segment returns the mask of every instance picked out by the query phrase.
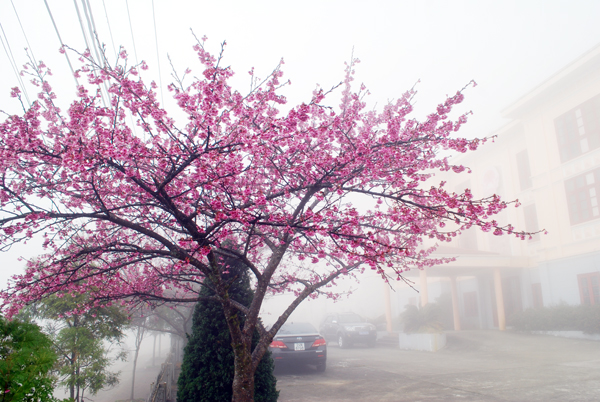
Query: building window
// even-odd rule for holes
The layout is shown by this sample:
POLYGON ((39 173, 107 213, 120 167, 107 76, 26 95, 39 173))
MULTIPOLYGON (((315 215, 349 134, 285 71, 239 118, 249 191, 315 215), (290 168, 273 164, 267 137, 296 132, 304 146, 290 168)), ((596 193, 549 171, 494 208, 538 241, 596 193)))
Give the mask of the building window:
POLYGON ((555 119, 555 126, 561 160, 563 162, 568 161, 580 155, 600 147, 600 94, 555 119))
POLYGON ((571 224, 576 224, 588 221, 600 217, 600 211, 598 203, 598 196, 600 193, 600 168, 596 170, 586 173, 565 181, 565 187, 571 224))
POLYGON ((527 150, 519 152, 516 156, 517 162, 518 175, 519 173, 520 189, 525 190, 532 187, 531 171, 529 161, 528 154, 527 150))
POLYGON ((591 305, 600 304, 600 273, 596 272, 591 273, 583 274, 578 275, 579 289, 580 291, 581 303, 585 305, 591 305))
MULTIPOLYGON (((539 231, 539 228, 536 208, 534 204, 524 206, 525 227, 526 231, 531 233, 539 231)), ((540 241, 540 235, 541 234, 537 233, 532 235, 529 241, 540 241)))
POLYGON ((536 283, 532 284, 532 304, 533 308, 538 309, 543 307, 543 301, 541 283, 536 283))
POLYGON ((478 310, 477 292, 464 292, 463 295, 464 307, 465 317, 477 317, 479 313, 478 310))

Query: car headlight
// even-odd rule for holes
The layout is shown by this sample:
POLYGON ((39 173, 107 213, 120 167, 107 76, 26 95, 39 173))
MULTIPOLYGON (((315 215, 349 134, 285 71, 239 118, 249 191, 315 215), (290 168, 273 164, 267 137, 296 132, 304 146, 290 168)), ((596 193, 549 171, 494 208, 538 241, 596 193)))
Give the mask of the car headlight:
POLYGON ((376 330, 376 329, 375 325, 371 324, 368 325, 369 330, 376 330))

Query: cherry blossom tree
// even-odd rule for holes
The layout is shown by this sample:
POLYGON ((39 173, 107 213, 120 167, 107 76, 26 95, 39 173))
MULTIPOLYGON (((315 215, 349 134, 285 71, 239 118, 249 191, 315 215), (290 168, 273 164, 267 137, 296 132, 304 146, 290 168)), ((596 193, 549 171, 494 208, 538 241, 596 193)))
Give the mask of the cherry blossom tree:
MULTIPOLYGON (((12 315, 23 306, 53 294, 90 293, 94 305, 195 302, 205 278, 209 278, 227 320, 235 352, 234 402, 253 400, 253 373, 276 332, 302 300, 322 294, 335 298, 335 280, 341 276, 358 275, 366 269, 375 270, 384 281, 401 280, 403 271, 445 262, 431 255, 436 243, 449 241, 466 228, 477 226, 496 235, 526 236, 496 222, 492 217, 513 202, 502 201, 497 195, 476 200, 468 189, 461 193, 450 192, 432 176, 437 172, 459 173, 467 169, 444 158, 443 151, 472 152, 486 139, 464 139, 455 135, 468 116, 448 117, 454 107, 463 100, 463 90, 448 98, 422 121, 410 117, 414 89, 379 110, 366 110, 364 86, 355 91, 351 85, 357 59, 347 65, 344 82, 328 91, 317 87, 308 102, 289 108, 283 95, 280 65, 261 83, 252 76, 253 86, 248 93, 238 92, 229 83, 234 71, 223 65, 223 50, 217 58, 207 51, 202 40, 194 48, 204 69, 201 76, 186 84, 185 76, 168 87, 185 122, 170 116, 157 99, 155 82, 147 86, 140 76, 145 64, 130 66, 123 50, 117 63, 97 62, 86 52, 80 55, 83 66, 76 72, 88 82, 78 87, 76 97, 66 111, 61 110, 48 80, 49 69, 41 62, 28 68, 40 90, 38 100, 20 115, 8 115, 0 125, 0 236, 2 248, 42 235, 47 252, 29 263, 24 274, 16 276, 2 295, 4 313, 12 315), (230 297, 223 275, 231 260, 247 265, 253 278, 254 298, 248 308, 230 297), (296 297, 270 329, 262 328, 258 314, 267 294, 290 292, 296 297), (339 88, 342 102, 335 108, 329 101, 339 88), (262 338, 253 350, 250 345, 255 327, 262 338), (246 316, 240 327, 239 314, 246 316)), ((90 306, 81 305, 72 314, 80 313, 90 306)), ((11 95, 20 100, 18 88, 11 95)))

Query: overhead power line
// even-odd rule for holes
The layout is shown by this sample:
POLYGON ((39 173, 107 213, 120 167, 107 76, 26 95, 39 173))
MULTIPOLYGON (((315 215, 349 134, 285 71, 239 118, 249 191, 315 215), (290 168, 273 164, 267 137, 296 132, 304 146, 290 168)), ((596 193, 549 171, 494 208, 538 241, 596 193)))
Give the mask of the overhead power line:
MULTIPOLYGON (((86 14, 86 19, 88 23, 89 31, 87 34, 85 29, 79 8, 77 4, 77 0, 74 0, 74 3, 78 17, 82 34, 84 38, 86 45, 87 50, 91 52, 92 50, 96 53, 97 63, 100 64, 104 60, 100 60, 97 49, 96 44, 94 32, 91 26, 90 20, 88 16, 87 8, 84 0, 82 0, 82 5, 86 14), (89 35, 92 42, 92 46, 90 46, 87 36, 89 35)), ((106 107, 107 104, 104 92, 100 86, 100 93, 103 105, 106 107)), ((95 70, 92 74, 96 75, 95 70)), ((92 55, 92 60, 94 59, 92 55)))
POLYGON ((100 64, 105 64, 104 55, 101 56, 99 49, 98 36, 97 32, 93 18, 92 10, 88 0, 81 0, 83 7, 88 26, 88 29, 97 61, 100 64))
POLYGON ((31 104, 27 92, 26 88, 24 84, 21 76, 16 62, 14 58, 10 44, 3 28, 2 24, 0 22, 0 29, 2 32, 2 36, 0 36, 0 39, 2 42, 3 47, 8 58, 19 85, 24 95, 28 105, 30 108, 31 104))
POLYGON ((163 108, 165 107, 164 102, 163 93, 162 80, 160 63, 159 46, 158 47, 157 33, 156 20, 155 13, 154 0, 152 0, 153 22, 154 22, 155 42, 156 49, 157 55, 157 59, 159 78, 159 84, 161 99, 161 103, 163 108))
MULTIPOLYGON (((46 0, 44 0, 44 2, 52 22, 54 28, 60 43, 61 47, 61 48, 65 46, 63 42, 52 14, 48 4, 46 0)), ((64 52, 65 56, 73 77, 76 83, 77 87, 79 87, 79 83, 76 76, 73 68, 67 53, 68 52, 64 52)))
POLYGON ((86 33, 83 23, 83 22, 79 8, 77 4, 77 0, 73 0, 77 14, 80 26, 81 31, 85 41, 86 49, 91 51, 91 49, 86 33))
POLYGON ((126 0, 126 4, 128 17, 129 21, 131 35, 133 43, 135 59, 136 59, 136 64, 139 64, 135 42, 133 31, 133 29, 131 19, 128 3, 128 0, 126 0))
POLYGON ((113 51, 116 59, 118 57, 112 33, 111 27, 108 16, 104 0, 102 0, 104 10, 107 23, 111 40, 111 45, 112 43, 113 51))
POLYGON ((37 66, 37 62, 35 58, 33 50, 29 43, 28 39, 20 19, 17 11, 14 5, 13 0, 11 0, 11 4, 12 6, 20 26, 22 32, 26 42, 28 48, 31 53, 32 58, 35 65, 37 66))

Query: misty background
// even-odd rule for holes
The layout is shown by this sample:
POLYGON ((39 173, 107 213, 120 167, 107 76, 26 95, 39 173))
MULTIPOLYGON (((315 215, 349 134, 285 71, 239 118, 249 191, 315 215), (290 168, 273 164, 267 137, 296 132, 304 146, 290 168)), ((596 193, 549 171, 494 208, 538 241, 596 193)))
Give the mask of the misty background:
MULTIPOLYGON (((361 60, 356 69, 356 84, 364 83, 371 93, 366 102, 377 109, 415 85, 417 89, 415 117, 422 117, 433 111, 436 105, 474 79, 478 85, 465 91, 465 102, 453 113, 474 112, 459 134, 470 138, 499 135, 497 143, 487 145, 464 160, 475 172, 451 184, 457 188, 465 184, 484 197, 490 190, 509 200, 520 197, 520 174, 516 155, 524 149, 547 148, 546 152, 528 155, 533 167, 529 176, 568 169, 576 163, 562 158, 558 145, 546 143, 555 138, 554 127, 536 122, 520 108, 531 94, 571 63, 596 48, 600 41, 600 2, 592 0, 570 1, 319 1, 288 2, 272 1, 104 1, 91 1, 97 32, 110 60, 123 45, 133 62, 147 61, 149 68, 142 77, 158 82, 161 102, 173 108, 166 86, 172 81, 169 57, 178 73, 189 67, 196 76, 202 71, 192 49, 195 42, 190 27, 198 37, 208 36, 207 49, 217 54, 223 41, 227 41, 224 61, 237 73, 232 82, 240 92, 246 92, 250 84, 249 70, 254 67, 257 76, 266 77, 283 57, 284 78, 292 81, 283 91, 291 106, 308 99, 317 83, 327 89, 342 81, 344 65, 353 55, 361 60)), ((505 242, 472 232, 439 253, 463 258, 452 265, 463 278, 459 283, 463 328, 498 328, 493 295, 484 300, 481 289, 494 287, 491 270, 478 278, 468 269, 485 264, 491 252, 513 272, 541 261, 563 261, 562 273, 571 267, 564 259, 597 251, 597 246, 581 246, 585 240, 597 243, 598 233, 575 239, 582 222, 574 221, 566 201, 541 207, 540 201, 564 198, 564 183, 535 181, 532 188, 542 188, 537 194, 526 193, 524 207, 536 205, 539 219, 533 224, 520 210, 501 217, 521 229, 547 229, 550 233, 536 245, 531 243, 505 242), (572 239, 563 236, 574 225, 572 239), (529 259, 512 265, 521 256, 529 259), (478 304, 476 315, 472 309, 473 303, 478 304), (568 249, 567 242, 579 244, 568 249)), ((9 114, 20 112, 20 104, 9 96, 10 88, 20 85, 15 71, 28 61, 24 48, 37 60, 43 60, 54 73, 50 81, 64 110, 76 92, 65 57, 59 53, 58 29, 64 43, 81 52, 87 47, 74 4, 56 0, 47 2, 56 23, 56 30, 43 0, 0 1, 1 48, 0 53, 0 109, 9 114)), ((316 327, 328 311, 353 311, 379 323, 385 314, 386 287, 378 276, 368 271, 359 281, 341 280, 339 289, 349 293, 338 302, 319 300, 304 302, 291 319, 312 322, 316 327)), ((521 310, 537 303, 535 285, 539 283, 544 305, 579 302, 581 282, 574 282, 567 295, 557 294, 550 281, 544 282, 536 265, 519 285, 507 278, 504 289, 528 289, 519 300, 521 310)), ((0 255, 0 287, 4 287, 11 276, 20 272, 24 264, 19 258, 32 258, 42 250, 34 239, 26 245, 19 245, 0 255)), ((576 123, 577 106, 596 96, 597 78, 586 95, 584 88, 538 120, 549 123, 572 111, 576 123)), ((399 282, 390 289, 391 313, 395 318, 406 304, 418 304, 422 294, 399 282)), ((452 284, 441 271, 429 277, 429 302, 449 294, 452 284)), ((284 296, 267 303, 262 315, 266 324, 277 318, 284 296)), ((139 368, 150 366, 154 339, 151 335, 143 344, 139 368)), ((565 183, 582 175, 590 186, 586 173, 600 165, 596 159, 591 164, 564 174, 565 183)), ((168 336, 163 337, 160 356, 165 357, 168 346, 168 336)), ((420 289, 419 273, 406 275, 420 289)), ((30 100, 36 98, 33 86, 26 86, 30 100)), ((598 265, 590 271, 585 268, 574 276, 597 272, 598 265)), ((514 297, 507 310, 518 308, 514 297)), ((328 101, 335 106, 339 92, 328 101)), ((124 347, 133 349, 129 338, 124 347)), ((598 259, 593 253, 590 264, 598 259)), ((125 374, 130 366, 122 365, 125 374)))
MULTIPOLYGON (((247 73, 253 66, 259 77, 266 77, 283 57, 284 78, 292 82, 284 91, 291 105, 307 100, 317 84, 328 88, 342 81, 344 64, 353 54, 362 61, 356 68, 356 83, 364 83, 372 94, 366 99, 370 107, 381 106, 400 95, 418 82, 415 115, 421 117, 432 111, 435 106, 474 79, 479 85, 468 90, 460 111, 474 111, 468 123, 461 128, 461 134, 468 137, 487 136, 510 120, 502 116, 503 109, 571 61, 600 42, 600 3, 596 1, 414 1, 307 1, 291 4, 274 1, 247 2, 243 1, 211 2, 130 0, 130 1, 91 1, 100 42, 105 44, 108 57, 122 44, 133 60, 144 60, 150 65, 145 77, 162 82, 163 98, 167 107, 172 106, 166 87, 172 80, 168 54, 179 73, 189 66, 196 75, 200 67, 192 49, 195 40, 190 29, 199 37, 208 36, 207 47, 214 53, 218 52, 221 42, 226 41, 225 61, 236 73, 234 84, 242 92, 249 88, 250 80, 247 73)), ((19 113, 20 107, 17 100, 10 97, 10 88, 19 85, 10 61, 13 56, 18 69, 28 61, 24 49, 28 47, 37 60, 43 60, 52 71, 51 83, 64 107, 74 95, 74 83, 64 56, 58 52, 60 44, 43 0, 0 2, 3 48, 0 52, 0 109, 8 113, 19 113)), ((72 3, 49 0, 48 4, 64 43, 75 49, 85 50, 85 43, 75 8, 72 3)), ((1 283, 6 283, 10 276, 21 270, 20 256, 31 256, 40 246, 34 241, 2 254, 1 283)), ((28 85, 29 98, 35 98, 34 88, 28 85)))

